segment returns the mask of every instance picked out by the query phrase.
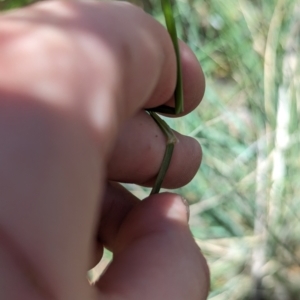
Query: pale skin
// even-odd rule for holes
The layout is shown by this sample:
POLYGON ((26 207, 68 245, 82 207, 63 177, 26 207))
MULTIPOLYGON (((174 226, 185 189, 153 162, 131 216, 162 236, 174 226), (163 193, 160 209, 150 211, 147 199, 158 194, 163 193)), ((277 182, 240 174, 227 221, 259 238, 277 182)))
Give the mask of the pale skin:
MULTIPOLYGON (((143 109, 164 105, 173 105, 172 96, 176 82, 176 60, 170 37, 164 27, 140 9, 125 3, 66 2, 45 2, 0 16, 0 246, 0 283, 1 299, 36 299, 91 300, 102 299, 151 300, 156 299, 193 300, 206 299, 209 288, 209 274, 206 262, 189 231, 186 208, 179 195, 168 193, 157 194, 140 201, 118 184, 110 181, 129 182, 152 187, 164 153, 165 137, 152 119, 145 113, 143 109), (114 253, 114 259, 103 277, 92 287, 86 279, 86 273, 101 257, 104 245, 114 253)), ((172 161, 163 185, 166 189, 180 187, 193 179, 201 160, 201 149, 197 142, 192 139, 176 133, 179 140, 175 147, 172 161)), ((184 114, 191 112, 200 102, 204 91, 204 77, 196 58, 184 43, 180 43, 185 103, 184 114)))

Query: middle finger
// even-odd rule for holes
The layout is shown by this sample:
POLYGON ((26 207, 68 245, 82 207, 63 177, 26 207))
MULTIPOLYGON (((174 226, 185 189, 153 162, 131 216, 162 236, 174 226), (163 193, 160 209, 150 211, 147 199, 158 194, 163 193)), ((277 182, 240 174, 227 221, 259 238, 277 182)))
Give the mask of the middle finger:
MULTIPOLYGON (((126 121, 123 125, 116 142, 110 159, 108 165, 108 179, 115 181, 139 184, 139 185, 152 186, 159 170, 164 154, 166 147, 166 139, 161 130, 151 117, 145 111, 141 111, 132 118, 126 121)), ((163 184, 164 188, 178 188, 188 183, 194 176, 200 166, 201 158, 201 148, 197 141, 192 138, 174 132, 178 140, 174 148, 172 159, 163 184)))

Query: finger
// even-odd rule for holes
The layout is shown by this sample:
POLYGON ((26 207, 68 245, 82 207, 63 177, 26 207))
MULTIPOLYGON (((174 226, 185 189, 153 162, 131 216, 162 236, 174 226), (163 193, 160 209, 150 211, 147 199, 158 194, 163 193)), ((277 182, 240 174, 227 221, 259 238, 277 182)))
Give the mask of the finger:
POLYGON ((113 261, 97 284, 101 295, 109 299, 117 296, 123 299, 152 299, 171 299, 178 300, 186 299, 193 300, 206 299, 208 290, 209 280, 207 265, 199 249, 196 245, 188 228, 187 221, 186 208, 179 196, 170 194, 160 194, 148 198, 133 209, 124 221, 118 234, 115 246, 113 261))
POLYGON ((113 252, 115 240, 121 225, 126 217, 129 213, 136 205, 140 203, 140 200, 119 184, 114 182, 108 182, 105 191, 103 199, 103 204, 101 210, 101 219, 98 227, 97 234, 97 241, 104 245, 107 248, 113 252))
POLYGON ((24 94, 36 100, 57 106, 80 117, 93 129, 103 136, 103 132, 110 136, 115 132, 119 123, 131 115, 149 101, 149 105, 158 106, 171 96, 174 89, 176 77, 176 60, 171 40, 165 28, 158 22, 139 8, 123 2, 61 1, 50 1, 40 3, 22 10, 10 13, 3 17, 0 27, 0 34, 5 38, 1 48, 1 87, 5 87, 6 91, 18 91, 20 96, 24 94), (166 99, 151 98, 152 94, 164 90, 166 99))
MULTIPOLYGON (((183 113, 176 115, 167 115, 170 117, 179 117, 187 114, 196 108, 200 103, 203 97, 205 89, 205 78, 203 72, 199 63, 195 55, 187 45, 180 40, 180 49, 182 69, 183 91, 184 109, 183 113)), ((172 107, 175 105, 174 96, 172 95, 171 99, 163 104, 172 107)), ((156 93, 153 97, 164 99, 166 99, 166 95, 156 93)))
MULTIPOLYGON (((0 26, 0 34, 4 37, 1 50, 0 88, 5 88, 6 92, 17 91, 19 97, 26 96, 35 100, 56 106, 70 114, 77 116, 91 130, 94 137, 104 150, 104 144, 108 150, 110 145, 107 140, 103 143, 103 138, 110 136, 112 141, 120 123, 142 107, 155 107, 165 103, 172 97, 176 81, 176 61, 173 46, 168 33, 162 25, 137 7, 121 2, 104 2, 51 1, 40 3, 21 10, 10 13, 3 17, 0 26)), ((199 71, 199 66, 192 56, 183 50, 183 71, 188 74, 185 86, 188 91, 188 82, 196 71, 184 71, 190 69, 199 71)), ((186 106, 187 112, 195 105, 195 100, 192 105, 187 95, 186 106)))
POLYGON ((115 239, 121 225, 124 219, 134 206, 138 204, 140 200, 119 184, 114 182, 107 182, 104 193, 103 198, 103 202, 99 213, 99 217, 100 221, 97 228, 94 240, 94 252, 93 252, 90 260, 91 262, 89 267, 90 269, 98 264, 103 254, 103 247, 113 251, 115 239))
MULTIPOLYGON (((160 129, 150 116, 146 112, 140 111, 136 116, 125 123, 119 135, 110 159, 108 166, 108 177, 110 180, 133 183, 147 186, 152 185, 156 177, 162 161, 166 147, 166 138, 160 129)), ((167 188, 176 188, 187 184, 194 176, 199 168, 201 160, 201 149, 199 143, 194 139, 175 132, 179 141, 175 145, 171 162, 163 184, 167 188)))

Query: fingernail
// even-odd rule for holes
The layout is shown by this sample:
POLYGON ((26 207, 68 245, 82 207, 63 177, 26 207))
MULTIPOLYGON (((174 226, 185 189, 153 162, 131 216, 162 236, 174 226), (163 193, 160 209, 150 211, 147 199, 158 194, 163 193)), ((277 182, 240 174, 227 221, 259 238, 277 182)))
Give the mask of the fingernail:
MULTIPOLYGON (((188 223, 189 219, 190 212, 189 208, 189 204, 187 200, 185 198, 178 194, 171 194, 167 195, 166 200, 167 217, 181 222, 188 223)), ((164 194, 160 194, 158 195, 162 195, 164 194)))
POLYGON ((189 203, 188 202, 184 197, 180 196, 181 199, 186 208, 187 221, 189 221, 190 213, 189 203))

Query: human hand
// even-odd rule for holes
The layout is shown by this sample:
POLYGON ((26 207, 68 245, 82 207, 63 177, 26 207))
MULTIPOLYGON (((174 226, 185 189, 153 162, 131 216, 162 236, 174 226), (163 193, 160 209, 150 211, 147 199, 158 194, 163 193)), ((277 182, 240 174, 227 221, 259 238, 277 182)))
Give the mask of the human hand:
MULTIPOLYGON (((132 5, 116 2, 57 2, 42 3, 4 15, 0 21, 0 160, 1 164, 0 173, 0 288, 3 299, 156 299, 206 299, 209 280, 207 266, 189 231, 186 210, 179 196, 167 193, 151 196, 141 202, 114 181, 131 182, 148 186, 153 183, 161 162, 165 147, 164 136, 150 117, 144 112, 144 108, 155 107, 163 104, 172 105, 172 96, 176 79, 176 63, 171 41, 166 30, 151 17, 132 5), (101 257, 104 245, 114 252, 114 260, 94 287, 89 286, 86 279, 86 270, 101 257)), ((164 186, 172 188, 185 184, 193 177, 200 163, 201 153, 199 146, 193 139, 177 134, 180 142, 176 146, 164 186)), ((204 92, 203 74, 195 58, 188 48, 181 43, 186 114, 199 104, 204 92)))

